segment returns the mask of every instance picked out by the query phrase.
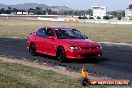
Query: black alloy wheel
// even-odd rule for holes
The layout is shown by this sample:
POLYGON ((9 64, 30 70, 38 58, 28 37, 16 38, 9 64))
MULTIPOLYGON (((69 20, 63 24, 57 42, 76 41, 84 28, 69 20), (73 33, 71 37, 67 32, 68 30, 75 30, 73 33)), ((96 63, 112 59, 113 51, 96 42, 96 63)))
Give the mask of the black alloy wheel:
POLYGON ((31 44, 29 48, 29 51, 32 56, 35 56, 36 54, 36 49, 35 44, 31 44))
POLYGON ((65 51, 63 47, 59 47, 57 51, 57 55, 56 55, 58 60, 60 61, 58 62, 62 62, 62 63, 66 61, 66 56, 65 51))

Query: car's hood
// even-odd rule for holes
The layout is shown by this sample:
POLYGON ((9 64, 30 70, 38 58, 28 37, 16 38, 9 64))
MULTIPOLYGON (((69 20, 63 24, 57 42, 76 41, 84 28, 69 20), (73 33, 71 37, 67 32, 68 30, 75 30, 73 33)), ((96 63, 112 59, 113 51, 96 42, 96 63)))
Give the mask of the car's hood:
POLYGON ((66 40, 62 40, 67 43, 71 46, 81 46, 79 47, 87 46, 91 46, 96 47, 100 45, 94 41, 87 39, 64 39, 66 40))

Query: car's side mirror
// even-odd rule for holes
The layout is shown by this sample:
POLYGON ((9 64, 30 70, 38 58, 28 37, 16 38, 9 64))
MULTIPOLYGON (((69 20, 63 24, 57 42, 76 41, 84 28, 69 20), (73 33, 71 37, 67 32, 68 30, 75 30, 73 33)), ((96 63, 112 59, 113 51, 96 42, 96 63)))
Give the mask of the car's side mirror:
POLYGON ((54 39, 54 36, 49 36, 48 39, 54 39))

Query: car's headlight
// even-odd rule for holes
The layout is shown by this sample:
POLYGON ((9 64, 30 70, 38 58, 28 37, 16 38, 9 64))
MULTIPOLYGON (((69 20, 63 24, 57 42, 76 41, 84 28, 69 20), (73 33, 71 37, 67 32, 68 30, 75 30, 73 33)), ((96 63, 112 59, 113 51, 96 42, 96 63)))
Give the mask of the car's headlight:
POLYGON ((81 50, 81 48, 76 46, 71 46, 70 49, 73 50, 81 50))
POLYGON ((102 49, 102 47, 100 46, 98 46, 97 49, 102 49))
POLYGON ((99 46, 96 48, 102 49, 102 47, 99 43, 99 46))

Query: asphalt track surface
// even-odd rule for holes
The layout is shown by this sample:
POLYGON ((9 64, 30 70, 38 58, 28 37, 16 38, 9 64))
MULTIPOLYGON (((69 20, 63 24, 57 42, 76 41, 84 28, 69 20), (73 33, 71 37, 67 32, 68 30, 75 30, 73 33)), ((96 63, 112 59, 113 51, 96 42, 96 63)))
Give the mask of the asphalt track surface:
MULTIPOLYGON (((106 76, 105 75, 109 77, 121 79, 128 79, 132 80, 132 46, 123 45, 121 46, 117 45, 105 44, 101 44, 103 48, 103 56, 104 58, 97 63, 88 60, 86 61, 73 61, 65 63, 61 63, 63 66, 67 66, 71 67, 80 68, 84 66, 87 70, 93 72, 94 75, 94 71, 96 76, 96 74, 100 74, 104 76, 106 76)), ((5 55, 14 56, 20 59, 26 58, 27 59, 43 61, 44 60, 49 62, 58 63, 60 63, 59 62, 52 57, 44 55, 32 56, 28 53, 28 51, 26 47, 27 43, 27 41, 26 39, 22 39, 4 38, 0 38, 0 53, 1 55, 5 55)))

